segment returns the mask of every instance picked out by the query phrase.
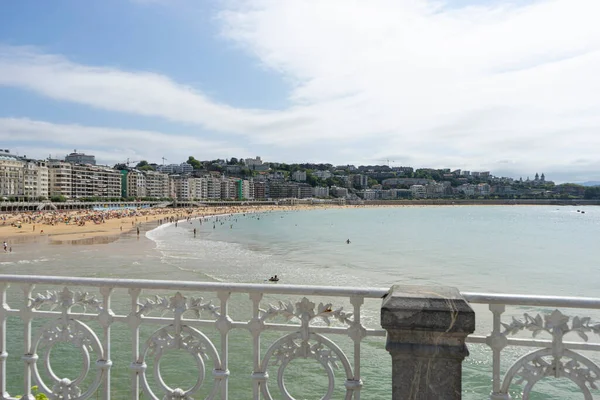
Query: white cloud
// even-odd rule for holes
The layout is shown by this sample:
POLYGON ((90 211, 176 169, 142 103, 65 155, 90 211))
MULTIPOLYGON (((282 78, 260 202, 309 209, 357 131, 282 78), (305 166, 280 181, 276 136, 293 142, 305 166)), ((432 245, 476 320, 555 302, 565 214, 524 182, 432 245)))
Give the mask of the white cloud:
POLYGON ((273 144, 281 148, 281 159, 313 158, 298 146, 314 144, 333 162, 369 162, 386 158, 395 159, 399 164, 513 171, 582 171, 593 168, 599 143, 600 117, 600 25, 596 21, 600 8, 598 0, 540 0, 521 6, 502 3, 449 9, 440 1, 412 0, 314 0, 292 1, 268 0, 230 0, 218 17, 224 36, 294 84, 289 94, 294 106, 285 110, 240 109, 216 102, 199 91, 158 74, 76 64, 62 57, 45 55, 26 49, 5 48, 0 51, 0 85, 22 87, 55 99, 76 102, 104 109, 148 116, 155 116, 182 123, 200 125, 210 131, 247 136, 252 142, 273 144))
POLYGON ((259 110, 246 110, 238 109, 214 102, 201 93, 188 86, 177 83, 162 75, 146 72, 132 72, 106 67, 92 67, 73 63, 63 57, 54 55, 45 55, 28 48, 5 47, 0 47, 0 85, 22 87, 51 98, 79 103, 106 110, 123 112, 145 116, 158 116, 172 121, 202 125, 204 128, 225 132, 243 134, 250 134, 256 129, 267 135, 273 130, 288 123, 296 125, 300 122, 300 116, 289 112, 274 112, 259 110))
POLYGON ((179 163, 187 159, 191 155, 201 159, 212 159, 229 157, 233 154, 239 154, 244 152, 238 147, 229 145, 223 142, 208 141, 189 136, 168 134, 150 131, 119 129, 85 126, 70 124, 57 124, 26 119, 8 118, 0 118, 0 141, 7 144, 16 140, 21 144, 11 150, 30 157, 45 158, 49 155, 63 157, 74 150, 72 146, 76 146, 78 150, 94 154, 100 163, 109 165, 130 160, 147 160, 151 162, 160 162, 162 157, 166 157, 170 162, 179 163), (42 146, 42 142, 48 145, 42 146))
POLYGON ((231 2, 229 9, 221 14, 225 35, 261 59, 266 66, 282 73, 298 83, 291 96, 302 104, 332 105, 342 98, 349 100, 343 108, 336 106, 329 112, 336 117, 338 130, 347 131, 359 130, 365 136, 383 142, 375 153, 375 159, 401 154, 420 161, 421 165, 448 165, 487 168, 494 167, 496 160, 510 159, 516 168, 557 168, 573 163, 584 154, 593 159, 593 147, 598 144, 599 117, 591 111, 600 108, 600 27, 595 18, 600 14, 600 2, 593 0, 541 0, 525 6, 497 5, 449 9, 440 7, 440 3, 414 0, 361 0, 301 1, 256 0, 231 2))

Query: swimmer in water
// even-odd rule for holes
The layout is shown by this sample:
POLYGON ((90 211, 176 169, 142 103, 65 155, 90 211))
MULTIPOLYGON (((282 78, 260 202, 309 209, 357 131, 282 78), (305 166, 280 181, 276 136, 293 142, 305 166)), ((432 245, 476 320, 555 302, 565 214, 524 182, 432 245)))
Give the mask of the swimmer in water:
POLYGON ((352 243, 350 241, 350 239, 347 239, 346 243, 348 244, 352 243))

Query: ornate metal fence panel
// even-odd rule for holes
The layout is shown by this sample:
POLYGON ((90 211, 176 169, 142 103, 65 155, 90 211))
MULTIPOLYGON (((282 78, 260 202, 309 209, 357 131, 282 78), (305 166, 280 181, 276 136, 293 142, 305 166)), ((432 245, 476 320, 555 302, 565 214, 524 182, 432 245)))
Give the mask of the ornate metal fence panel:
POLYGON ((361 323, 361 309, 366 298, 379 298, 386 293, 386 289, 315 287, 136 280, 22 276, 4 275, 0 277, 0 294, 2 301, 0 311, 0 399, 15 399, 17 394, 26 399, 35 399, 32 387, 52 399, 111 399, 111 329, 119 324, 129 330, 131 350, 131 386, 128 394, 119 393, 118 398, 139 399, 141 395, 154 399, 197 399, 201 389, 203 398, 228 400, 229 360, 229 333, 236 329, 248 332, 252 341, 253 370, 250 376, 253 399, 271 399, 274 392, 286 399, 293 399, 284 381, 284 373, 289 364, 296 359, 308 359, 323 367, 329 381, 322 399, 332 399, 335 387, 342 387, 346 399, 359 399, 362 382, 360 368, 361 341, 367 336, 384 336, 385 332, 379 329, 368 329, 361 323), (23 354, 19 355, 24 365, 22 393, 8 394, 6 378, 8 359, 16 356, 7 348, 7 320, 13 317, 19 318, 23 325, 23 354), (197 369, 196 382, 189 388, 172 387, 161 372, 160 363, 164 355, 170 350, 180 350, 191 356, 197 369), (73 381, 56 373, 49 355, 58 343, 67 343, 78 348, 82 358, 82 369, 73 381), (247 294, 251 312, 247 317, 234 319, 227 310, 233 293, 247 294), (116 291, 129 297, 128 312, 115 311, 110 304, 116 291), (353 344, 353 350, 348 355, 330 337, 338 335, 349 337, 353 344), (279 338, 269 344, 266 351, 260 351, 264 331, 280 332, 279 338), (7 291, 11 285, 22 290, 21 298, 7 297, 7 291), (264 295, 281 295, 286 299, 271 305, 265 300, 264 295), (216 345, 206 333, 206 329, 216 330, 220 339, 216 345), (334 370, 343 371, 345 382, 336 382, 334 370), (147 337, 141 334, 141 327, 152 326, 153 332, 147 337), (328 302, 314 303, 310 297, 328 298, 328 302), (38 291, 35 286, 51 286, 58 289, 38 291), (350 303, 352 309, 346 310, 337 305, 343 302, 350 303), (160 291, 162 295, 144 295, 148 291, 160 291), (44 321, 40 328, 34 327, 33 321, 44 321), (100 326, 100 331, 90 328, 90 322, 100 326))
POLYGON ((600 299, 541 296, 528 296, 497 294, 463 293, 464 297, 471 303, 487 304, 492 314, 493 322, 492 332, 486 336, 469 336, 468 342, 485 344, 491 348, 493 356, 493 386, 490 396, 491 400, 511 400, 509 392, 511 384, 522 385, 522 399, 528 400, 532 390, 537 383, 545 378, 565 378, 575 383, 579 388, 586 400, 592 400, 599 395, 600 366, 581 352, 600 352, 600 320, 593 321, 591 317, 575 315, 575 311, 582 309, 600 310, 600 299), (510 346, 530 347, 532 350, 515 361, 502 377, 501 366, 503 351, 510 346), (544 312, 526 313, 509 319, 504 316, 507 306, 523 306, 548 309, 544 312), (541 340, 537 338, 543 332, 552 339, 541 340), (532 338, 515 337, 518 333, 528 333, 532 338), (596 344, 590 341, 591 336, 596 336, 596 344), (575 338, 580 338, 579 342, 571 341, 575 338))

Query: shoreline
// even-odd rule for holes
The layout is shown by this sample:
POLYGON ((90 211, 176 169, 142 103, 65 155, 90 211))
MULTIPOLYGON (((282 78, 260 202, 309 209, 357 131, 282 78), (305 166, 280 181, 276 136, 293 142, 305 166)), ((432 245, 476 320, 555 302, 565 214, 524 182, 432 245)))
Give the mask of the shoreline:
POLYGON ((0 240, 7 241, 8 245, 43 242, 53 244, 106 244, 117 240, 123 235, 134 233, 144 234, 167 223, 183 222, 190 219, 224 216, 235 214, 293 210, 299 211, 334 208, 345 209, 391 207, 430 207, 434 206, 445 207, 456 206, 460 207, 471 206, 512 206, 516 205, 527 206, 562 206, 557 204, 540 204, 520 203, 504 204, 494 203, 490 204, 458 202, 412 202, 408 203, 386 202, 369 202, 361 205, 310 205, 306 204, 292 205, 228 206, 204 208, 154 208, 150 209, 98 211, 78 210, 59 212, 52 211, 38 212, 23 212, 3 215, 3 223, 0 227, 0 240), (77 223, 72 221, 84 221, 77 223), (48 223, 49 218, 52 222, 48 223))
POLYGON ((323 208, 323 206, 298 205, 292 206, 266 206, 233 206, 202 208, 186 208, 144 209, 121 211, 100 211, 78 210, 59 212, 52 211, 38 212, 23 212, 3 215, 3 223, 0 227, 0 241, 6 241, 9 245, 31 243, 70 244, 78 244, 111 243, 123 235, 136 234, 139 229, 139 236, 165 224, 185 221, 189 218, 193 219, 245 213, 254 213, 283 210, 303 210, 323 208))

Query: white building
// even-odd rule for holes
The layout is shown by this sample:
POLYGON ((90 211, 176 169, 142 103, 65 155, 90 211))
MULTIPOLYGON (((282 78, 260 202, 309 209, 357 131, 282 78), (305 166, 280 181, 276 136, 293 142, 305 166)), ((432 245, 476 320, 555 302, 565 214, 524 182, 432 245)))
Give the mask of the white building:
POLYGON ((313 174, 314 176, 320 179, 327 179, 333 177, 333 175, 330 171, 326 170, 320 171, 322 170, 316 170, 318 171, 314 171, 313 174))
POLYGON ((169 176, 166 174, 154 171, 143 171, 146 183, 146 197, 159 198, 166 198, 170 197, 170 183, 169 176))
POLYGON ((207 178, 190 178, 190 194, 192 198, 198 200, 207 198, 207 178))
POLYGON ((329 188, 327 187, 314 187, 313 189, 313 193, 314 197, 322 198, 326 198, 329 197, 329 188))
POLYGON ((193 166, 190 164, 186 162, 184 162, 179 165, 178 172, 176 173, 185 174, 189 174, 193 172, 193 166))
POLYGON ((425 198, 427 194, 425 186, 421 185, 413 185, 409 187, 413 198, 425 198))
POLYGON ((221 179, 213 176, 208 176, 210 177, 205 178, 207 187, 206 194, 206 198, 209 199, 220 199, 221 197, 221 179))
POLYGON ((432 183, 425 186, 426 193, 426 197, 429 198, 438 198, 443 196, 445 191, 445 187, 444 184, 438 183, 432 183))
POLYGON ((184 162, 180 164, 176 164, 160 165, 155 169, 159 172, 167 174, 188 174, 193 172, 193 165, 186 163, 188 162, 184 162))
POLYGON ((259 166, 263 164, 263 161, 262 161, 260 156, 255 157, 257 158, 246 158, 244 161, 245 165, 249 167, 255 166, 259 166))
POLYGON ((242 180, 237 184, 241 186, 241 198, 239 197, 240 191, 239 189, 238 191, 238 199, 241 200, 247 200, 254 199, 254 185, 252 181, 246 180, 242 180))
POLYGON ((292 180, 302 182, 306 181, 307 175, 305 171, 296 171, 292 173, 292 180))
POLYGON ((462 193, 467 196, 470 196, 475 195, 475 185, 469 184, 464 184, 459 186, 455 189, 459 192, 462 193))
POLYGON ((96 197, 107 198, 120 198, 122 195, 121 187, 122 183, 120 171, 107 167, 101 166, 72 164, 72 188, 71 197, 76 198, 96 197))
POLYGON ((175 198, 181 200, 192 200, 192 194, 190 191, 190 181, 194 178, 190 178, 186 176, 175 175, 171 177, 175 198))
POLYGON ((79 153, 75 150, 74 152, 70 154, 65 157, 65 162, 67 162, 73 164, 80 164, 84 165, 87 164, 92 165, 96 165, 96 160, 94 155, 87 155, 83 153, 79 153))
POLYGON ((8 150, 2 150, 0 153, 0 196, 4 197, 11 196, 25 196, 25 179, 24 181, 25 173, 25 163, 15 155, 10 154, 8 150))
POLYGON ((380 191, 372 189, 365 189, 359 192, 359 196, 364 200, 377 200, 380 195, 380 191))
POLYGON ((124 191, 125 197, 130 197, 141 198, 148 197, 146 177, 141 171, 135 170, 126 171, 125 184, 125 189, 124 191))
POLYGON ((336 186, 332 186, 330 189, 330 193, 336 197, 339 197, 344 198, 348 196, 348 190, 349 189, 336 186))
POLYGON ((230 200, 238 198, 237 181, 240 179, 236 179, 223 177, 221 183, 221 194, 220 199, 226 199, 230 200))
POLYGON ((27 160, 24 166, 24 195, 30 198, 37 199, 42 198, 47 199, 49 195, 49 171, 45 161, 27 160))
POLYGON ((47 163, 49 175, 49 197, 57 196, 72 197, 72 164, 59 160, 51 160, 47 163))

